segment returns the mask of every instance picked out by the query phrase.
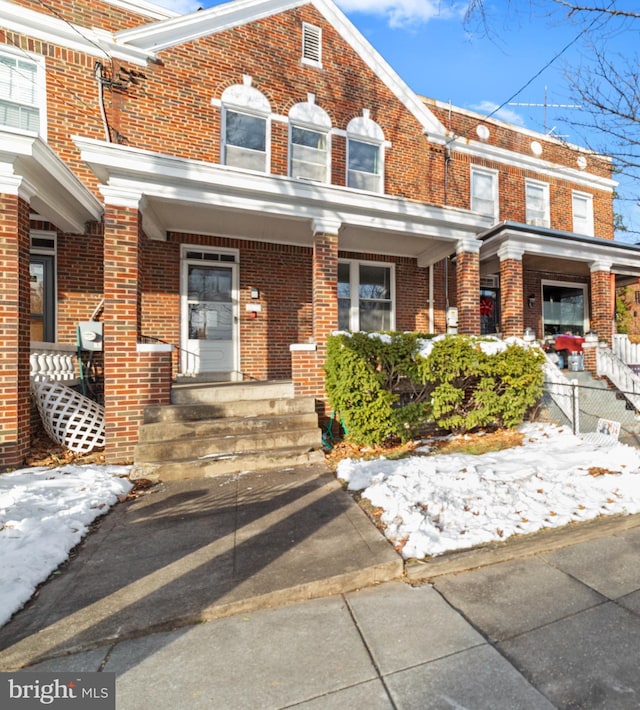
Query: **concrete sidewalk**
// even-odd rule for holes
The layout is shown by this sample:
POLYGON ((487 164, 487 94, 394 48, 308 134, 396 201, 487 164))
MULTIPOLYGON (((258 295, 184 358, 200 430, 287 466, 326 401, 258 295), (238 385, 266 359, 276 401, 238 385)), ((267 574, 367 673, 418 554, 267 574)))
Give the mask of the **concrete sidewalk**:
POLYGON ((398 556, 332 477, 321 469, 297 469, 276 474, 250 474, 160 487, 108 515, 71 562, 0 633, 0 668, 63 672, 102 671, 117 674, 117 710, 236 710, 262 708, 466 708, 493 710, 572 708, 640 708, 640 515, 606 519, 434 560, 432 565, 408 566, 412 577, 434 580, 415 587, 396 578, 402 573, 398 556))
POLYGON ((171 629, 229 615, 352 590, 403 576, 402 560, 324 466, 308 466, 279 471, 255 472, 160 484, 135 500, 116 507, 80 547, 72 560, 41 588, 37 597, 0 630, 0 670, 15 669, 49 658, 160 630, 171 629))

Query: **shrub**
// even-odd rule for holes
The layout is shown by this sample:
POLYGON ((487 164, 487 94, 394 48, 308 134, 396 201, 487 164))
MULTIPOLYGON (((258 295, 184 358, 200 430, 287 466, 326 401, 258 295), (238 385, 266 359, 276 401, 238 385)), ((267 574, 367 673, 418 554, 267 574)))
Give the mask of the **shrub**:
POLYGON ((457 433, 470 431, 491 425, 511 427, 522 422, 527 410, 537 402, 542 394, 544 353, 537 348, 530 348, 520 341, 505 342, 468 336, 440 336, 429 342, 425 335, 400 333, 382 334, 342 333, 330 337, 325 368, 327 393, 332 408, 340 414, 349 438, 355 443, 369 445, 383 444, 391 439, 406 440, 428 422, 457 433))

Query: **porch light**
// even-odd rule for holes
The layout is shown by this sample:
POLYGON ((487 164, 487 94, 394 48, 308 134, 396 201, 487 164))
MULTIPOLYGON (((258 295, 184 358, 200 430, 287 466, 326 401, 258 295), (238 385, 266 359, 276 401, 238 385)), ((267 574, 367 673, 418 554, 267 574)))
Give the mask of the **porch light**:
POLYGON ((533 309, 536 299, 534 294, 529 294, 527 298, 527 301, 529 309, 533 309))

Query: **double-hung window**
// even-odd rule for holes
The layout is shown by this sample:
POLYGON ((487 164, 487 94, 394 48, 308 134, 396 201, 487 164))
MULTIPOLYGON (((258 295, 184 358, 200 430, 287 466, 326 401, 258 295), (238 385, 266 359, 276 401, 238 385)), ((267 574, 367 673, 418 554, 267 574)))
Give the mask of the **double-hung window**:
POLYGON ((41 73, 39 63, 24 56, 10 53, 0 52, 0 125, 24 130, 36 133, 42 133, 41 128, 42 117, 41 108, 45 103, 44 94, 40 88, 41 73))
POLYGON ((392 265, 369 262, 341 261, 338 266, 338 294, 339 326, 341 330, 363 331, 367 332, 393 330, 395 326, 393 299, 394 287, 394 271, 392 265))
POLYGON ((573 231, 577 233, 589 236, 594 236, 593 198, 590 194, 573 191, 572 196, 573 224, 573 231))
POLYGON ((535 226, 550 227, 549 204, 549 188, 548 184, 540 182, 527 180, 525 184, 526 210, 526 223, 535 226))
POLYGON ((270 106, 264 95, 252 86, 250 77, 245 77, 245 84, 228 87, 222 94, 222 162, 228 165, 267 173, 269 164, 270 106))
POLYGON ((496 171, 472 167, 471 172, 471 210, 476 213, 490 217, 497 221, 499 213, 498 206, 498 176, 496 171))
POLYGON ((327 113, 315 104, 315 97, 309 93, 308 101, 294 105, 289 114, 290 127, 289 140, 289 175, 294 178, 327 183, 330 167, 329 133, 331 126, 331 121, 327 113))
POLYGON ((351 120, 347 127, 347 186, 361 190, 379 193, 383 192, 384 182, 384 135, 381 128, 370 118, 366 109, 363 116, 351 120))

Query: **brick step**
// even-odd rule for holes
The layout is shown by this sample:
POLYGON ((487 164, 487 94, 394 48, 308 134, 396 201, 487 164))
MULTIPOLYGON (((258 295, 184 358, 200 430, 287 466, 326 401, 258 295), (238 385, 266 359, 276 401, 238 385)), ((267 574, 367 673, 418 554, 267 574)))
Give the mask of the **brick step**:
POLYGON ((188 422, 209 419, 261 416, 278 416, 292 414, 305 414, 315 412, 315 399, 307 396, 297 398, 275 398, 265 399, 224 401, 216 403, 190 403, 171 405, 153 405, 145 408, 144 417, 144 424, 179 422, 188 422))
POLYGON ((322 450, 301 446, 276 449, 240 452, 215 455, 201 458, 189 458, 167 462, 155 462, 135 463, 131 473, 132 478, 146 478, 166 481, 193 478, 205 478, 232 473, 239 473, 250 470, 265 470, 284 469, 296 466, 324 462, 322 450))
POLYGON ((321 431, 316 424, 315 428, 306 427, 301 429, 254 432, 237 436, 233 435, 217 436, 198 436, 137 444, 134 451, 134 463, 155 462, 197 459, 212 455, 236 454, 241 452, 302 447, 309 449, 321 447, 321 431))
POLYGON ((142 425, 139 432, 139 444, 164 443, 171 443, 189 437, 197 440, 210 437, 221 437, 229 441, 231 437, 264 434, 275 434, 303 430, 317 430, 318 422, 316 412, 298 413, 275 416, 262 416, 226 417, 213 419, 150 423, 142 425))

